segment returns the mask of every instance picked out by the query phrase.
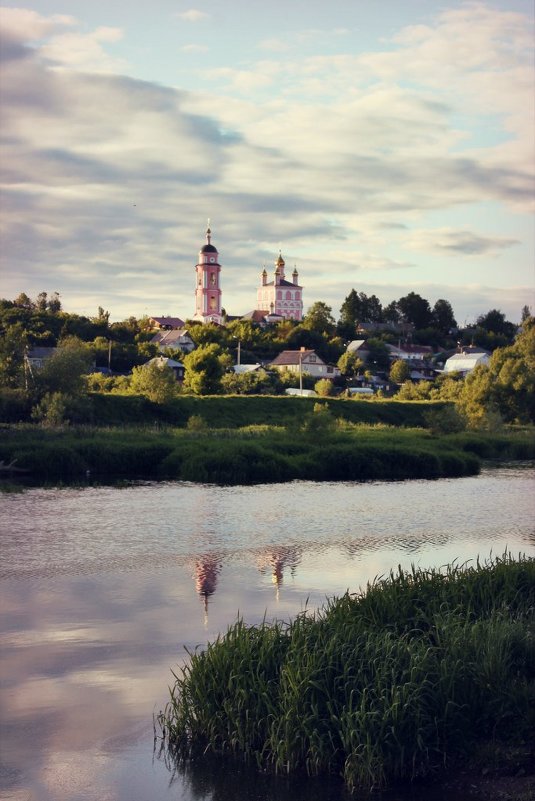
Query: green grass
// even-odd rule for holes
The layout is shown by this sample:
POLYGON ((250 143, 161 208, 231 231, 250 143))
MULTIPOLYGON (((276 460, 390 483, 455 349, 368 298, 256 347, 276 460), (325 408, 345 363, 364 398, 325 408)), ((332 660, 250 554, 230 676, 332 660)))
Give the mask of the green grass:
POLYGON ((166 747, 175 759, 189 759, 205 752, 238 754, 268 770, 284 773, 306 771, 309 775, 341 774, 348 788, 379 789, 395 782, 431 774, 471 751, 477 742, 531 736, 535 722, 535 560, 522 557, 515 561, 507 554, 489 563, 468 567, 451 566, 444 570, 402 570, 373 582, 366 591, 333 600, 316 614, 302 614, 290 623, 273 622, 249 627, 240 619, 204 651, 191 653, 189 662, 175 678, 168 705, 158 718, 166 747))
POLYGON ((58 430, 28 425, 2 427, 0 442, 0 458, 7 463, 16 458, 16 467, 25 469, 30 480, 41 482, 79 482, 88 474, 92 480, 116 478, 152 478, 232 485, 307 480, 323 481, 354 480, 359 481, 470 475, 479 472, 480 458, 445 437, 437 437, 422 429, 404 429, 382 425, 373 426, 338 423, 330 416, 311 412, 299 426, 288 427, 263 425, 199 430, 154 427, 116 428, 66 427, 58 430))

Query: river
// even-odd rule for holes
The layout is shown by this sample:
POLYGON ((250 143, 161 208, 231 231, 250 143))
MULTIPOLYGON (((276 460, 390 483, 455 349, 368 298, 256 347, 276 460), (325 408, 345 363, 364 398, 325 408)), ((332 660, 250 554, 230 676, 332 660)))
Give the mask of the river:
POLYGON ((432 481, 318 484, 307 482, 230 488, 179 483, 142 483, 121 487, 29 489, 21 493, 0 494, 1 580, 0 584, 1 750, 0 798, 12 801, 291 801, 337 801, 345 796, 337 782, 289 781, 206 760, 195 766, 173 770, 153 747, 153 717, 165 704, 173 670, 187 658, 186 652, 213 639, 240 615, 253 624, 265 617, 287 619, 304 609, 321 607, 327 597, 354 590, 400 565, 440 566, 455 560, 459 563, 509 551, 535 555, 535 468, 525 464, 487 468, 477 477, 432 481))

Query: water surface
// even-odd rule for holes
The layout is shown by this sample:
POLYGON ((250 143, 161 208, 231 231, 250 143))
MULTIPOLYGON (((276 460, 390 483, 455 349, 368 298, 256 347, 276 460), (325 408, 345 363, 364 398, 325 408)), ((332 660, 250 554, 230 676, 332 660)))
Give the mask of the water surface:
POLYGON ((31 489, 22 494, 0 495, 0 534, 2 549, 0 613, 2 799, 18 801, 226 801, 333 801, 342 797, 338 784, 275 779, 210 761, 177 772, 153 754, 152 715, 164 706, 173 669, 187 657, 185 651, 213 639, 241 614, 249 623, 275 617, 287 619, 305 608, 321 607, 327 597, 355 590, 399 565, 437 566, 510 551, 535 554, 534 466, 525 465, 486 469, 481 476, 450 480, 357 484, 294 482, 283 485, 226 488, 180 483, 146 483, 125 488, 31 489))

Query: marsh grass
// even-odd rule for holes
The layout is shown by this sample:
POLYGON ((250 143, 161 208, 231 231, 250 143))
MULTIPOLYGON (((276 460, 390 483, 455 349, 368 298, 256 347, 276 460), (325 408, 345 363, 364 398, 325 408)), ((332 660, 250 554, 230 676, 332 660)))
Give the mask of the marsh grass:
POLYGON ((241 618, 205 650, 189 654, 190 660, 175 677, 168 704, 157 718, 165 744, 175 758, 186 760, 205 752, 238 754, 264 768, 280 773, 341 774, 348 788, 378 789, 398 780, 427 776, 469 752, 478 742, 531 735, 535 722, 535 560, 507 555, 490 562, 469 567, 448 566, 445 570, 401 570, 372 582, 365 591, 334 599, 316 614, 303 613, 290 623, 274 622, 248 627, 241 618))
POLYGON ((27 470, 31 481, 78 481, 88 474, 95 478, 142 478, 183 480, 224 485, 250 484, 296 480, 334 481, 399 480, 403 479, 451 477, 477 474, 481 458, 535 458, 534 434, 514 433, 497 437, 489 434, 462 434, 438 436, 420 428, 403 428, 379 424, 352 423, 325 413, 317 414, 312 408, 297 425, 270 425, 263 423, 235 428, 222 426, 211 428, 177 428, 159 423, 137 427, 111 427, 71 426, 53 429, 33 425, 3 426, 0 441, 0 458, 8 462, 16 459, 17 466, 27 470))

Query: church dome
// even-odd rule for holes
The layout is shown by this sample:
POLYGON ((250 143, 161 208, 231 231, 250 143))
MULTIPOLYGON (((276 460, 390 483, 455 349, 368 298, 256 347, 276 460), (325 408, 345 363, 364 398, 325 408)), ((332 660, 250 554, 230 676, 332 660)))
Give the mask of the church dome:
POLYGON ((212 245, 211 244, 207 244, 202 247, 200 252, 203 253, 217 253, 217 249, 212 245))
POLYGON ((279 255, 275 263, 277 267, 281 267, 285 266, 285 262, 280 252, 279 251, 279 255))

